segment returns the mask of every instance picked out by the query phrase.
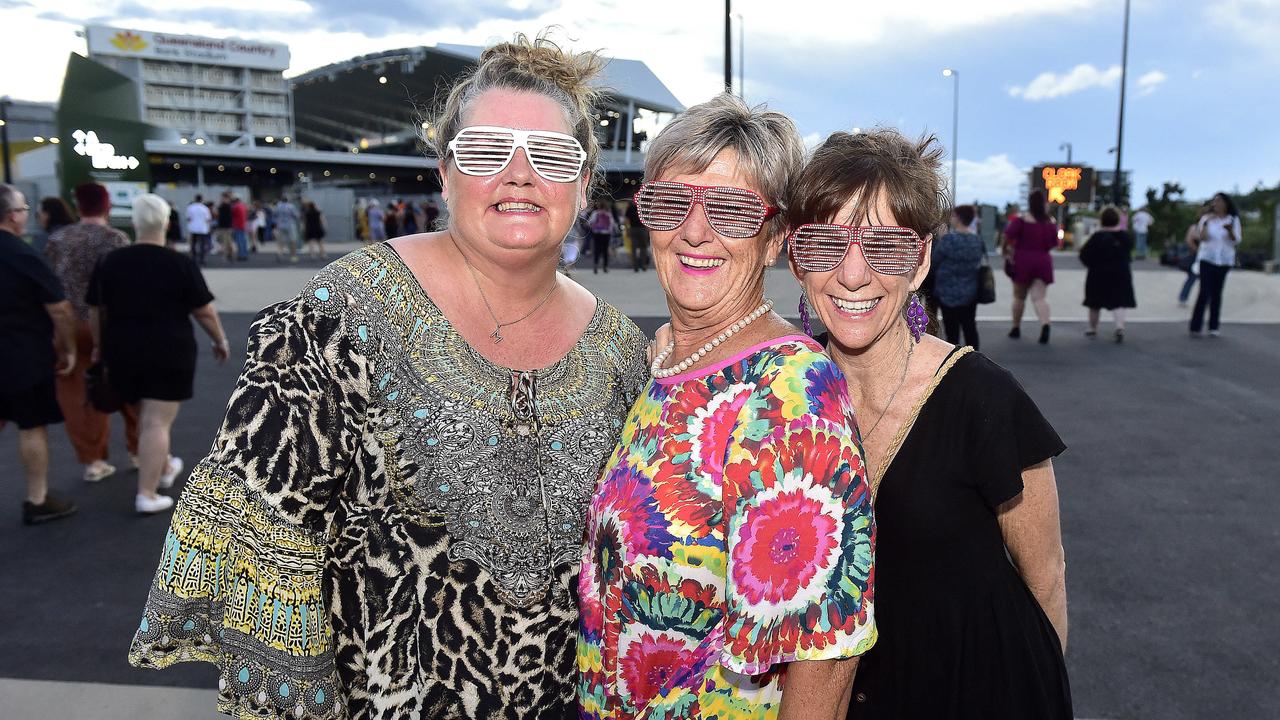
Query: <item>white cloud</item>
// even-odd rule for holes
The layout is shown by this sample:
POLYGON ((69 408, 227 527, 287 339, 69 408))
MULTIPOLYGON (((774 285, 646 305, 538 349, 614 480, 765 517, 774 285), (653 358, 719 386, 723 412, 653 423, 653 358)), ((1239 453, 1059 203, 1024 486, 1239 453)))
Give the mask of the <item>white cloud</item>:
POLYGON ((1064 74, 1056 74, 1052 72, 1043 72, 1025 86, 1016 86, 1009 89, 1009 95, 1032 101, 1052 99, 1069 95, 1094 87, 1111 87, 1116 85, 1121 76, 1121 68, 1117 65, 1102 70, 1090 64, 1080 64, 1064 74))
POLYGON ((812 150, 825 138, 820 132, 813 132, 803 136, 802 140, 807 150, 812 150))
POLYGON ((997 154, 979 161, 963 159, 957 160, 957 201, 961 203, 980 201, 986 203, 1001 204, 1018 199, 1020 186, 1028 177, 1029 169, 1016 166, 1006 154, 997 154))
MULTIPOLYGON (((200 20, 168 18, 156 8, 166 8, 173 13, 210 8, 220 3, 210 0, 59 0, 56 13, 37 7, 48 3, 0 3, 0 26, 23 28, 0 47, 0 66, 25 68, 7 79, 5 92, 22 99, 53 100, 57 97, 68 52, 83 51, 83 42, 74 36, 82 17, 126 27, 215 36, 238 36, 289 43, 292 59, 291 75, 369 52, 440 42, 486 44, 550 25, 560 25, 574 48, 602 48, 608 55, 644 60, 686 105, 700 102, 721 89, 722 3, 684 0, 646 0, 641 11, 629 0, 561 0, 558 8, 527 19, 486 19, 472 26, 423 27, 408 21, 393 34, 382 34, 366 21, 367 9, 354 4, 344 31, 318 30, 299 7, 334 6, 317 0, 286 0, 285 9, 255 0, 228 0, 231 10, 220 23, 215 13, 202 14, 200 20), (300 18, 270 27, 238 12, 255 11, 258 18, 300 18)), ((921 41, 1029 19, 1077 14, 1102 4, 1104 0, 1058 0, 1054 3, 1028 3, 1023 0, 924 0, 906 3, 817 3, 779 4, 774 0, 738 0, 733 7, 745 17, 747 74, 751 73, 753 57, 789 55, 820 60, 833 53, 884 43, 899 43, 903 27, 921 41)), ((506 0, 505 7, 518 10, 552 4, 550 0, 506 0)))
POLYGON ((1232 38, 1242 44, 1254 48, 1271 61, 1280 61, 1280 44, 1275 43, 1280 34, 1280 4, 1272 0, 1220 0, 1203 6, 1204 17, 1211 26, 1227 30, 1232 38))
POLYGON ((1136 83, 1139 96, 1144 96, 1154 92, 1157 87, 1165 82, 1168 78, 1166 74, 1158 70, 1153 70, 1144 74, 1138 78, 1136 83))

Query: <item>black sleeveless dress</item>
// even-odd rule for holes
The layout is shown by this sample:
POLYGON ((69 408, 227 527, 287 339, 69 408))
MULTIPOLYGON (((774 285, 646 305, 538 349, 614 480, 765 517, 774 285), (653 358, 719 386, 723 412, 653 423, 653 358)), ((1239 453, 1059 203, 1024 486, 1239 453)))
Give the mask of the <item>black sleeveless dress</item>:
POLYGON ((880 638, 858 667, 849 714, 850 719, 996 720, 1001 719, 1070 720, 1073 716, 1065 663, 1055 629, 1007 556, 995 509, 1023 491, 1021 470, 1062 453, 1065 445, 1012 375, 979 353, 971 352, 945 362, 917 418, 880 483, 874 507, 878 529, 875 574, 875 616, 880 638))

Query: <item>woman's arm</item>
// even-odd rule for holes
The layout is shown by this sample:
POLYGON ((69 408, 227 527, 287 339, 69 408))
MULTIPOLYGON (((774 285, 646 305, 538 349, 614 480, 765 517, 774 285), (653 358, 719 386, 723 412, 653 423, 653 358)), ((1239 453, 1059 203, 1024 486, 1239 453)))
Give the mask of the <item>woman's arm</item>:
POLYGON ((799 661, 788 664, 778 720, 839 720, 846 716, 859 656, 846 659, 799 661))
POLYGON ((208 335, 213 342, 213 352, 216 360, 220 363, 225 362, 229 355, 229 344, 221 324, 220 318, 212 301, 192 311, 192 315, 208 335))
POLYGON ((1024 491, 998 508, 998 519, 1006 546, 1019 572, 1057 632, 1064 654, 1067 646, 1068 622, 1065 580, 1065 556, 1061 541, 1058 497, 1052 461, 1047 460, 1022 471, 1024 491))
POLYGON ((1188 229, 1185 235, 1184 240, 1185 244, 1193 251, 1198 250, 1199 239, 1198 224, 1192 224, 1188 229))

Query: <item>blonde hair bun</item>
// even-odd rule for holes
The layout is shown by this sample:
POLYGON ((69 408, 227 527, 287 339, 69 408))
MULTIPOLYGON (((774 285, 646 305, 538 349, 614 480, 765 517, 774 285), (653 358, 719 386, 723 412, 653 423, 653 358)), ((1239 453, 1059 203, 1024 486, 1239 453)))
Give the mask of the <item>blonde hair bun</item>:
POLYGON ((500 43, 484 50, 478 62, 479 68, 477 75, 488 74, 503 76, 510 74, 528 74, 551 83, 591 110, 600 93, 599 89, 590 83, 602 73, 606 62, 597 52, 589 51, 576 53, 567 52, 549 37, 549 31, 544 30, 532 39, 523 33, 517 33, 511 42, 500 43))

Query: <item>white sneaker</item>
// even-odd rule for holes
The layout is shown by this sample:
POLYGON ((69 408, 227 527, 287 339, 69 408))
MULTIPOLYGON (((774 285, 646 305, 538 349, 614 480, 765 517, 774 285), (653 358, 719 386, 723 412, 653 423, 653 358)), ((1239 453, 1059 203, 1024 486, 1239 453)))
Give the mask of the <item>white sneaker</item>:
POLYGON ((165 471, 160 478, 159 483, 159 487, 163 489, 167 489, 172 487, 183 468, 183 462, 180 457, 170 456, 165 471))
POLYGON ((97 460, 85 467, 83 477, 85 482, 95 483, 100 481, 115 474, 117 470, 116 467, 102 460, 97 460))
POLYGON ((139 493, 135 498, 135 508, 138 513, 143 514, 153 514, 165 511, 173 507, 174 503, 173 498, 163 495, 158 495, 153 499, 139 493))
POLYGON ((1210 338, 1216 338, 1220 337, 1220 330, 1208 330, 1208 334, 1210 338))

